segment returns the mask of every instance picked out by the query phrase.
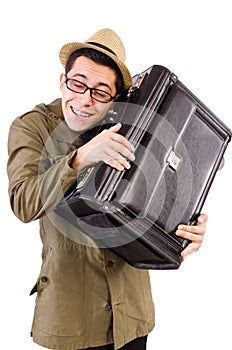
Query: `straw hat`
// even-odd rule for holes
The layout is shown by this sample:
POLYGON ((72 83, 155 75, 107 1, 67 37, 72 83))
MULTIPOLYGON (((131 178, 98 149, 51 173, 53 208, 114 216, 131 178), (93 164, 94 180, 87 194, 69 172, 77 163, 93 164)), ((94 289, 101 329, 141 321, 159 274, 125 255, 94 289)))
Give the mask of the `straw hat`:
POLYGON ((125 49, 123 44, 121 40, 113 30, 105 28, 107 29, 102 29, 98 31, 83 43, 77 42, 72 42, 64 45, 61 49, 59 55, 61 63, 65 67, 68 59, 73 52, 79 49, 84 48, 91 48, 99 51, 105 54, 111 58, 116 63, 122 74, 124 81, 124 88, 126 89, 130 87, 132 83, 132 79, 130 73, 125 64, 125 49))

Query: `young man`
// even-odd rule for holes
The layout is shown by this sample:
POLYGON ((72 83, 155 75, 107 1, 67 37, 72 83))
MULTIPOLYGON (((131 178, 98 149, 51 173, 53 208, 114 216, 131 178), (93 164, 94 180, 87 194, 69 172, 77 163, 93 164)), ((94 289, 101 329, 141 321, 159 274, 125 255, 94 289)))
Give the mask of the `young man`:
MULTIPOLYGON (((52 216, 53 210, 65 194, 73 185, 84 168, 98 162, 104 162, 120 171, 130 167, 129 161, 133 162, 135 158, 133 145, 124 137, 118 133, 121 125, 117 124, 89 140, 84 137, 86 131, 101 121, 120 93, 131 85, 131 76, 125 64, 125 52, 123 44, 115 32, 109 29, 102 29, 84 43, 70 43, 63 46, 60 52, 60 59, 65 69, 60 78, 60 86, 62 97, 48 105, 40 104, 31 111, 16 119, 12 124, 9 135, 9 154, 8 169, 10 202, 15 215, 24 222, 40 219, 40 233, 43 244, 42 265, 40 274, 30 294, 37 293, 34 317, 31 333, 34 341, 41 346, 56 350, 101 349, 145 350, 146 346, 146 337, 154 326, 154 310, 148 272, 131 267, 107 249, 96 248, 90 244, 81 244, 69 238, 55 222, 52 216)), ((205 233, 207 216, 202 213, 196 226, 183 226, 178 230, 177 234, 192 241, 182 253, 183 258, 200 248, 205 233)))

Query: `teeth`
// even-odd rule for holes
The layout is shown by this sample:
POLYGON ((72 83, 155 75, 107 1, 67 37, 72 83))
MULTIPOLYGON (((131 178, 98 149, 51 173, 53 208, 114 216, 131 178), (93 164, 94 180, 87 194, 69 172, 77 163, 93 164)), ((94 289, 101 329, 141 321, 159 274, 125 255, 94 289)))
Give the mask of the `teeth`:
POLYGON ((73 112, 77 115, 81 117, 86 118, 90 117, 90 114, 84 113, 73 109, 73 112))

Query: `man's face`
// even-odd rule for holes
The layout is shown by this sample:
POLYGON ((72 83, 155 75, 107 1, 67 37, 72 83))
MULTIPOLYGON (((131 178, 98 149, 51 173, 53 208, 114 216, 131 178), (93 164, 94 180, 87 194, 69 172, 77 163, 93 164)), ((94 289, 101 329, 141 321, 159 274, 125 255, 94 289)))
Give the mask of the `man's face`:
MULTIPOLYGON (((83 94, 76 93, 68 89, 65 83, 66 77, 63 73, 60 79, 60 87, 62 95, 62 108, 66 122, 70 128, 75 131, 82 131, 90 128, 103 119, 108 110, 112 106, 113 101, 106 103, 102 103, 95 100, 90 96, 90 90, 88 90, 83 94)), ((75 61, 72 68, 67 74, 67 78, 77 80, 85 84, 89 87, 103 90, 113 96, 116 96, 116 86, 115 88, 116 75, 115 71, 109 67, 97 64, 85 56, 80 56, 75 61)))

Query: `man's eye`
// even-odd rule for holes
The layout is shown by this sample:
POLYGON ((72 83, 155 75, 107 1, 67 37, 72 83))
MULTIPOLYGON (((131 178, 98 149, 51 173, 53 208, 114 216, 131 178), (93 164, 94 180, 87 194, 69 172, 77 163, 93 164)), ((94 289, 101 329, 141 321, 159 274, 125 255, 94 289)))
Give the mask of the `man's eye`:
POLYGON ((73 82, 73 86, 76 88, 82 89, 85 87, 83 85, 77 82, 73 82))
POLYGON ((94 93, 95 97, 106 97, 109 95, 105 92, 100 90, 94 90, 94 93))

